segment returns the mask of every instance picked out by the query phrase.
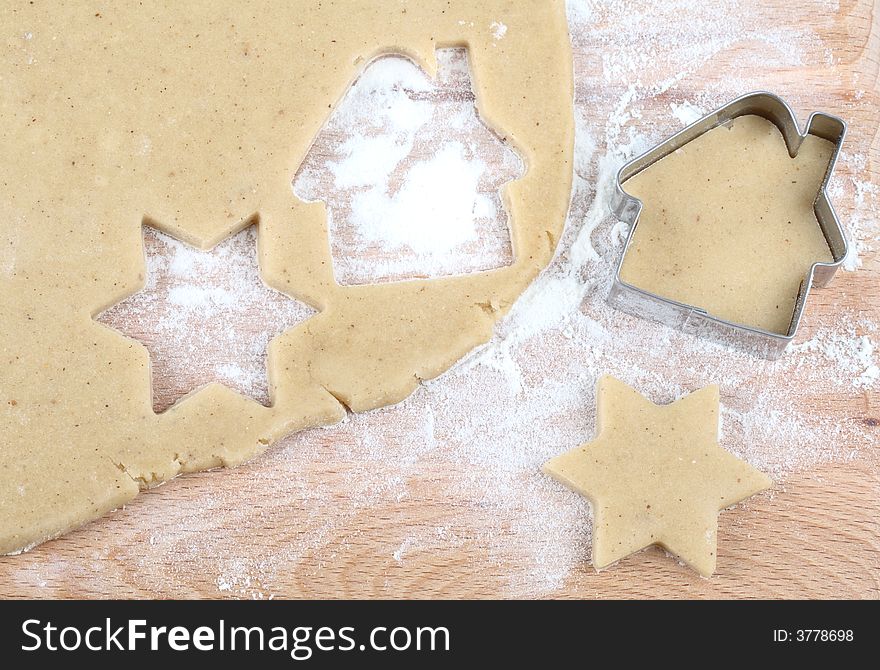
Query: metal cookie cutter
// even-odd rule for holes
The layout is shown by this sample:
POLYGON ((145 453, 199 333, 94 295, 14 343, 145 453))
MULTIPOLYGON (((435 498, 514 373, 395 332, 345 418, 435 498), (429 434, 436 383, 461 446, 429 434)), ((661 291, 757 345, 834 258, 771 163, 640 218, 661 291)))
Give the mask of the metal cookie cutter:
POLYGON ((780 357, 794 337, 802 316, 807 296, 812 285, 824 288, 830 281, 847 254, 847 239, 826 193, 826 188, 844 140, 846 125, 842 119, 826 113, 815 112, 809 117, 805 131, 801 134, 794 112, 779 96, 766 92, 753 92, 740 97, 698 120, 623 166, 617 174, 611 209, 618 219, 630 225, 630 230, 615 272, 608 302, 620 310, 771 359, 780 357), (731 322, 712 316, 702 309, 666 298, 627 283, 620 278, 620 271, 638 223, 642 202, 624 191, 623 182, 708 131, 737 117, 747 115, 756 115, 766 118, 779 128, 792 157, 796 155, 802 141, 809 134, 834 142, 835 148, 814 205, 815 214, 831 251, 833 262, 817 262, 812 265, 806 278, 802 281, 788 331, 782 334, 731 322))

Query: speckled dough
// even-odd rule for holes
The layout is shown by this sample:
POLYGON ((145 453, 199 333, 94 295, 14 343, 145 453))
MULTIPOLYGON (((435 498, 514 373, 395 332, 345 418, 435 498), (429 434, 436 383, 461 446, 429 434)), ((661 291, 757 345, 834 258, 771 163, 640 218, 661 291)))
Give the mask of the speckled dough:
POLYGON ((702 308, 711 315, 735 323, 783 334, 788 332, 800 287, 813 263, 834 260, 812 208, 834 152, 834 143, 808 134, 793 159, 777 126, 762 117, 750 115, 734 119, 730 124, 714 128, 626 181, 624 189, 644 204, 619 276, 626 282, 669 299, 702 308))
POLYGON ((288 432, 341 419, 345 405, 358 412, 403 400, 422 379, 434 377, 491 334, 495 322, 551 258, 565 218, 570 191, 573 138, 571 59, 563 2, 351 0, 347 2, 212 2, 178 3, 2 3, 0 65, 0 393, 0 552, 16 551, 63 532, 127 502, 141 490, 181 473, 240 463, 288 432), (296 199, 289 183, 317 133, 351 82, 374 56, 391 52, 407 54, 433 76, 435 47, 467 45, 482 118, 516 148, 527 164, 526 176, 504 188, 516 261, 511 266, 475 275, 370 286, 341 287, 333 280, 324 206, 296 199), (160 415, 152 412, 149 356, 143 346, 95 322, 92 316, 141 288, 145 276, 140 226, 145 221, 185 241, 206 249, 258 219, 260 268, 268 284, 315 307, 320 313, 273 340, 269 348, 270 408, 216 384, 198 390, 160 415), (496 20, 508 27, 501 39, 492 34, 496 20))
POLYGON ((556 457, 544 465, 544 471, 592 501, 594 518, 593 541, 593 563, 597 569, 604 568, 632 553, 654 544, 661 545, 707 577, 714 572, 717 558, 717 516, 720 511, 770 486, 771 482, 766 476, 718 445, 719 390, 717 386, 705 387, 669 405, 658 406, 627 385, 609 376, 600 377, 597 389, 597 435, 593 441, 556 457))

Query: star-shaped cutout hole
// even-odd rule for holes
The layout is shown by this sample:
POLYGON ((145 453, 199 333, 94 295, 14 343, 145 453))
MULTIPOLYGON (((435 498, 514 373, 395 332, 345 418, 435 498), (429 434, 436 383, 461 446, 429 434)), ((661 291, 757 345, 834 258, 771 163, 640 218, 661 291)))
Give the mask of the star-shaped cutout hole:
POLYGON ((705 387, 669 405, 656 405, 625 384, 605 375, 597 385, 597 436, 593 441, 558 456, 544 465, 545 472, 591 500, 594 517, 593 542, 593 563, 598 570, 650 545, 659 545, 679 557, 704 576, 712 575, 716 567, 717 518, 720 511, 770 486, 771 482, 765 475, 718 445, 719 390, 716 385, 705 387))
POLYGON ((309 318, 315 310, 265 285, 260 276, 256 250, 256 226, 252 225, 207 251, 202 251, 149 227, 142 229, 147 272, 145 288, 101 313, 96 320, 144 344, 150 353, 154 412, 162 412, 185 395, 211 382, 219 382, 268 406, 270 401, 266 364, 268 342, 275 336, 309 318))

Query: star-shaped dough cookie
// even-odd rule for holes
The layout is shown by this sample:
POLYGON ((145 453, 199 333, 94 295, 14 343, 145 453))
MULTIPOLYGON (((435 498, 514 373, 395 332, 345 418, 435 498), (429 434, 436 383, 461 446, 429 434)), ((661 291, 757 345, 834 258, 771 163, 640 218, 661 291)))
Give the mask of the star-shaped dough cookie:
POLYGON ((716 385, 705 387, 669 405, 656 405, 625 384, 609 376, 602 376, 597 384, 597 435, 594 440, 548 461, 542 470, 573 490, 591 499, 594 514, 593 563, 598 570, 649 545, 657 544, 679 557, 704 576, 712 575, 716 566, 717 516, 720 511, 770 486, 770 478, 718 446, 719 389, 716 385))

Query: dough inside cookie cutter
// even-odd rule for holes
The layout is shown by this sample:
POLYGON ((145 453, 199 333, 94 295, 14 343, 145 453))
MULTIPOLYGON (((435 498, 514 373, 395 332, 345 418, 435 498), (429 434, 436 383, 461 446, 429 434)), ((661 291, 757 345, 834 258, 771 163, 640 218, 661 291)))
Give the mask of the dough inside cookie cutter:
POLYGON ((740 97, 698 120, 623 166, 618 172, 610 209, 618 219, 630 225, 630 230, 614 275, 607 301, 617 309, 769 359, 780 357, 796 334, 811 286, 826 287, 847 255, 847 239, 826 192, 828 181, 833 171, 846 131, 846 124, 841 118, 816 111, 808 119, 805 130, 801 133, 793 110, 779 97, 769 92, 753 92, 740 97), (795 157, 804 138, 811 135, 827 140, 835 146, 813 207, 817 220, 831 252, 832 262, 814 262, 801 284, 787 333, 778 333, 729 321, 719 318, 696 306, 676 301, 628 283, 621 278, 621 268, 631 245, 643 203, 625 191, 624 182, 709 131, 738 117, 756 115, 771 121, 781 132, 791 157, 795 157))

